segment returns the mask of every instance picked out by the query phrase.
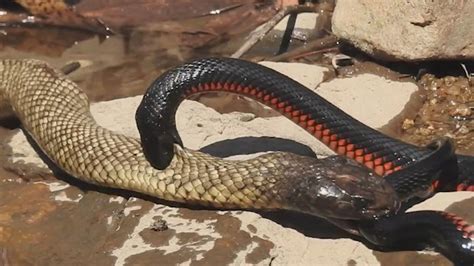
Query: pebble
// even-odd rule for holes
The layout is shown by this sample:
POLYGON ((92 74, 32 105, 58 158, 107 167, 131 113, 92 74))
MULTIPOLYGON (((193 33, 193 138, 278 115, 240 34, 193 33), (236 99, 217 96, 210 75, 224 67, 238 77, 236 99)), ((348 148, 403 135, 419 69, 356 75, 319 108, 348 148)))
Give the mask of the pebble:
POLYGON ((470 107, 465 104, 460 104, 453 109, 449 112, 451 116, 460 116, 467 117, 471 115, 472 113, 472 111, 470 107))

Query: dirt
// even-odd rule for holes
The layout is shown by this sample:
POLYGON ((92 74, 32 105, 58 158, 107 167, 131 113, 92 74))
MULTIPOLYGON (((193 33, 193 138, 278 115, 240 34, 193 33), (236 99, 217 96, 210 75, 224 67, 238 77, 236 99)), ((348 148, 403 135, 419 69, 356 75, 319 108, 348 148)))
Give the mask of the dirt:
POLYGON ((448 136, 454 139, 457 145, 457 151, 465 154, 474 155, 474 83, 470 83, 467 77, 461 76, 447 76, 438 78, 431 74, 426 74, 419 80, 421 96, 425 102, 417 113, 415 117, 404 120, 402 126, 402 139, 406 141, 420 145, 426 145, 434 139, 443 136, 448 136))
POLYGON ((174 214, 164 206, 156 208, 154 204, 141 199, 132 198, 128 199, 91 191, 85 192, 75 187, 70 187, 51 193, 49 188, 53 183, 34 183, 24 184, 4 183, 1 188, 11 192, 2 192, 2 202, 0 208, 0 248, 3 252, 2 265, 39 265, 54 264, 68 265, 77 263, 99 265, 118 263, 127 263, 154 264, 157 260, 164 264, 174 264, 188 261, 193 265, 207 265, 208 261, 230 263, 236 258, 237 251, 252 245, 258 246, 248 255, 246 260, 257 263, 269 257, 269 251, 274 245, 269 241, 240 230, 240 220, 225 213, 219 214, 214 211, 199 211, 182 209, 174 214), (162 219, 168 222, 170 228, 158 231, 152 229, 152 222, 145 223, 141 232, 135 229, 142 224, 142 218, 149 217, 153 207, 153 219, 162 219), (127 240, 127 236, 138 237, 144 242, 127 240), (214 228, 212 235, 207 233, 208 227, 214 228), (208 249, 204 248, 214 242, 208 249), (81 204, 75 203, 80 199, 81 204), (189 231, 182 230, 189 227, 189 231))
MULTIPOLYGON (((172 264, 189 261, 193 264, 205 264, 209 261, 232 262, 240 250, 250 250, 243 258, 246 263, 259 263, 269 258, 273 243, 257 234, 240 230, 240 220, 226 213, 219 214, 214 211, 196 211, 183 209, 177 213, 165 206, 155 209, 154 221, 165 221, 167 229, 157 231, 152 222, 141 231, 134 231, 140 221, 155 205, 143 199, 127 198, 91 191, 86 186, 72 187, 54 177, 48 169, 21 161, 13 163, 6 156, 13 153, 7 144, 12 136, 18 129, 0 129, 1 145, 0 154, 0 255, 0 265, 90 264, 153 263, 158 262, 172 264), (126 242, 129 234, 145 242, 139 243, 126 242), (153 248, 146 252, 148 244, 153 248), (183 231, 186 227, 195 229, 183 231)), ((69 76, 84 89, 92 102, 114 99, 142 94, 153 79, 169 68, 187 60, 206 55, 227 54, 234 50, 233 46, 218 48, 219 44, 232 35, 183 32, 193 26, 195 32, 202 26, 211 31, 205 22, 214 15, 206 18, 190 19, 179 24, 169 23, 168 31, 146 26, 126 33, 105 38, 86 32, 57 27, 22 27, 2 28, 2 41, 0 45, 0 58, 38 58, 60 67, 71 61, 80 60, 82 66, 80 70, 69 76)), ((239 21, 236 15, 247 14, 245 28, 234 26, 234 29, 251 29, 249 14, 240 9, 226 16, 227 20, 239 21)), ((12 120, 2 120, 2 125, 16 128, 19 124, 12 120)), ((219 26, 221 30, 229 23, 221 21, 219 26)))

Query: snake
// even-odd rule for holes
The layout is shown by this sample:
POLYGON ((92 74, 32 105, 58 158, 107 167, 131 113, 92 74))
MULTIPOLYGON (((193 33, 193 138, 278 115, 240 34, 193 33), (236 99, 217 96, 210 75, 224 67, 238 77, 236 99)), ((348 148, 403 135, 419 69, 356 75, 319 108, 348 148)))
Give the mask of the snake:
MULTIPOLYGON (((428 181, 427 176, 433 176, 431 189, 437 191, 474 191, 474 156, 456 155, 455 164, 446 164, 436 179, 430 171, 434 162, 442 163, 443 159, 430 157, 431 149, 418 147, 387 136, 365 125, 298 82, 278 72, 264 66, 243 60, 228 58, 205 58, 182 65, 163 74, 152 83, 146 92, 136 112, 136 119, 141 138, 143 150, 150 163, 157 169, 164 169, 174 157, 176 147, 182 147, 183 144, 176 128, 175 115, 178 107, 183 100, 197 94, 212 92, 222 92, 238 94, 257 101, 276 110, 307 131, 338 154, 351 159, 382 176, 394 187, 399 198, 405 203, 414 196, 426 193, 428 181)), ((420 245, 433 245, 449 258, 457 261, 474 263, 474 228, 461 218, 453 214, 441 212, 414 212, 379 220, 375 223, 371 220, 359 223, 358 230, 365 238, 375 244, 385 246, 395 246, 412 240, 420 245)), ((340 225, 341 220, 329 219, 334 223, 340 225)))
MULTIPOLYGON (((396 233, 410 225, 397 214, 401 201, 427 189, 427 174, 419 174, 426 161, 431 168, 440 153, 432 149, 413 146, 390 138, 371 129, 354 119, 292 79, 260 65, 236 59, 205 59, 183 65, 167 72, 154 81, 144 96, 135 116, 141 139, 119 134, 98 125, 91 114, 87 95, 60 71, 41 61, 29 59, 25 60, 6 59, 0 61, 0 107, 10 109, 19 119, 26 134, 30 136, 44 154, 64 172, 82 181, 103 186, 139 192, 166 201, 226 209, 274 210, 290 210, 321 217, 340 225, 348 221, 355 222, 359 233, 376 244, 385 245, 396 241, 396 233), (274 152, 246 160, 230 161, 185 148, 176 129, 174 115, 180 102, 193 94, 208 91, 225 91, 242 94, 260 101, 283 113, 341 155, 321 159, 284 152, 274 152), (385 236, 390 235, 390 243, 385 236)), ((451 259, 471 261, 473 257, 474 230, 461 218, 445 213, 430 212, 420 216, 431 226, 438 228, 441 223, 447 227, 439 232, 457 245, 446 245, 447 239, 437 239, 428 241, 451 259), (439 221, 425 218, 433 214, 439 221)), ((472 189, 470 179, 463 179, 472 169, 468 168, 471 157, 458 155, 456 164, 458 173, 453 177, 452 172, 439 174, 437 189, 472 189)), ((437 145, 439 151, 451 145, 437 145)))

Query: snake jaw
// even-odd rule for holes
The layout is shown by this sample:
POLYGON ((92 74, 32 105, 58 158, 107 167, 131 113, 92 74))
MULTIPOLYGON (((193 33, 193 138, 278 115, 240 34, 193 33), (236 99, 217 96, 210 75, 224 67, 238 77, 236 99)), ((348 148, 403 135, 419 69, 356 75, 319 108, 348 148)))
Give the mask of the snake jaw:
MULTIPOLYGON (((142 149, 146 158, 153 167, 159 170, 164 170, 171 162, 174 156, 174 143, 182 147, 183 147, 183 143, 176 128, 175 115, 177 108, 167 109, 162 113, 149 102, 153 102, 153 98, 145 97, 138 107, 135 115, 137 126, 140 136, 142 149)), ((148 95, 150 91, 145 94, 148 95)), ((158 92, 162 93, 163 91, 158 92)))
POLYGON ((363 220, 369 220, 378 219, 392 214, 397 213, 401 206, 401 202, 391 187, 386 184, 382 179, 379 185, 387 190, 381 190, 366 191, 371 193, 367 194, 361 197, 353 194, 347 196, 351 196, 351 203, 350 207, 360 211, 361 216, 360 219, 363 220))
POLYGON ((383 179, 375 175, 372 171, 357 164, 350 160, 339 156, 322 159, 307 158, 299 158, 300 163, 294 171, 280 173, 286 176, 287 181, 277 190, 285 193, 283 202, 290 202, 293 204, 288 208, 298 211, 326 218, 344 220, 369 220, 376 219, 397 211, 400 205, 398 197, 392 187, 383 179))
POLYGON ((153 167, 160 170, 164 170, 171 162, 174 156, 174 151, 173 142, 169 135, 151 135, 147 136, 141 136, 141 145, 145 155, 146 155, 146 158, 153 167))
POLYGON ((370 187, 366 193, 370 193, 370 196, 364 195, 363 197, 355 195, 353 195, 353 205, 356 209, 360 209, 366 219, 372 220, 373 219, 379 219, 385 217, 389 215, 395 214, 399 211, 402 202, 392 187, 384 179, 380 179, 378 183, 379 190, 374 186, 370 187))
POLYGON ((336 165, 337 172, 331 175, 335 184, 340 190, 340 194, 338 199, 338 203, 341 209, 347 209, 349 213, 355 210, 358 215, 355 219, 369 220, 376 219, 395 213, 399 210, 401 204, 397 194, 391 185, 385 180, 379 177, 366 168, 361 169, 355 161, 339 156, 326 158, 332 163, 336 165))

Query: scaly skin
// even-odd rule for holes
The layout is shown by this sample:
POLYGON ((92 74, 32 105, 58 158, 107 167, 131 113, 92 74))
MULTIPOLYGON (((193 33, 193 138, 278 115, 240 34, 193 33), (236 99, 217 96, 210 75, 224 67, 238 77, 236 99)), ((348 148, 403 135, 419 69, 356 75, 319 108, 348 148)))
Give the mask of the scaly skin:
POLYGON ((130 190, 154 196, 164 200, 224 208, 257 209, 284 209, 293 210, 326 218, 347 219, 369 219, 395 211, 399 204, 396 194, 386 181, 377 177, 369 170, 345 158, 338 157, 321 160, 287 153, 278 152, 243 161, 227 161, 174 145, 175 155, 167 169, 159 170, 152 167, 143 155, 139 140, 113 132, 96 124, 89 110, 89 103, 85 94, 71 81, 65 78, 63 74, 40 61, 28 60, 2 60, 0 64, 0 99, 9 103, 25 129, 47 156, 63 171, 83 181, 104 186, 130 190))

